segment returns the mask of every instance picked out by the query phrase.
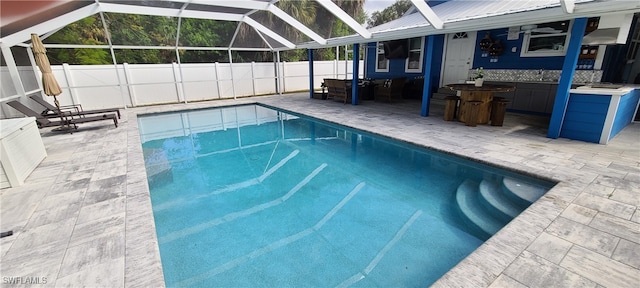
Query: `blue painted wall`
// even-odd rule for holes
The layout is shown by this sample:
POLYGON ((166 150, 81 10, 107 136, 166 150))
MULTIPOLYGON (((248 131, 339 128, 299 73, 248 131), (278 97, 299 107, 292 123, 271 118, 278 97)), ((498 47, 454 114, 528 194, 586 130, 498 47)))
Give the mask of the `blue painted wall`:
POLYGON ((508 28, 500 28, 502 29, 484 30, 478 32, 476 41, 473 68, 483 67, 485 69, 534 69, 561 70, 565 56, 547 57, 520 57, 521 50, 524 37, 523 33, 519 33, 519 38, 515 40, 507 40, 508 28), (488 31, 493 42, 499 39, 504 48, 503 53, 499 56, 490 56, 484 51, 480 50, 479 43, 485 36, 488 31), (491 62, 492 58, 497 60, 497 62, 491 62), (516 52, 511 51, 515 46, 516 52))
MULTIPOLYGON (((415 73, 406 73, 405 71, 406 59, 390 59, 389 64, 389 72, 375 72, 376 58, 376 42, 367 43, 366 47, 367 51, 367 57, 365 74, 365 78, 382 79, 405 77, 409 80, 414 78, 423 76, 423 72, 415 73)), ((440 80, 444 43, 445 35, 435 35, 434 50, 433 60, 431 64, 432 78, 432 89, 437 89, 440 80)), ((427 41, 428 37, 425 37, 425 41, 427 41)), ((423 52, 423 58, 426 53, 423 52)))
POLYGON ((634 114, 640 100, 640 89, 637 89, 624 96, 622 96, 616 114, 609 139, 611 139, 617 134, 624 128, 633 121, 634 114))
POLYGON ((566 112, 560 133, 560 137, 596 143, 599 143, 611 98, 610 96, 583 94, 574 94, 572 93, 569 98, 566 112))

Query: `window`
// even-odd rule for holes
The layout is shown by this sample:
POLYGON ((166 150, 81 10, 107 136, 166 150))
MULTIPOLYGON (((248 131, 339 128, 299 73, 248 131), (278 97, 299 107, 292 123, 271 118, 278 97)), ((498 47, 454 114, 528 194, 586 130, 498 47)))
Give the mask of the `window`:
POLYGON ((424 37, 417 37, 409 39, 409 49, 408 56, 405 67, 405 72, 422 72, 422 62, 424 43, 424 37))
POLYGON ((389 61, 385 56, 384 51, 384 47, 382 42, 378 42, 377 44, 376 61, 376 66, 375 71, 378 72, 389 72, 389 61))
POLYGON ((632 33, 632 36, 630 40, 629 46, 626 57, 627 61, 635 61, 637 54, 640 50, 640 25, 636 25, 635 29, 632 33))
POLYGON ((570 35, 569 31, 571 26, 571 21, 567 20, 565 21, 552 22, 535 25, 529 25, 520 27, 524 30, 525 35, 523 41, 523 46, 521 50, 521 57, 528 57, 555 56, 564 56, 570 35))

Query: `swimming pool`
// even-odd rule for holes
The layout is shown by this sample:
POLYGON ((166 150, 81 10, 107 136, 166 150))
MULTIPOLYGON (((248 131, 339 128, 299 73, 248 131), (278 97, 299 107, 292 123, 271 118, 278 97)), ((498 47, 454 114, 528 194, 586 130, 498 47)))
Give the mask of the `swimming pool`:
POLYGON ((477 247, 553 184, 436 152, 258 105, 247 105, 142 116, 138 118, 166 286, 425 286, 432 283, 477 247))

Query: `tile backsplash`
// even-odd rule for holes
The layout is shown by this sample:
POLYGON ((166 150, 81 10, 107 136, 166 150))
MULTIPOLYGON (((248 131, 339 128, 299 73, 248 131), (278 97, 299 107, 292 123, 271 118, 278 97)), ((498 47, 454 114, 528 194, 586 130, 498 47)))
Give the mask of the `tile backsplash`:
MULTIPOLYGON (((507 69, 484 69, 483 72, 485 81, 523 82, 558 82, 562 71, 560 70, 529 70, 507 69)), ((603 70, 576 70, 573 79, 572 83, 576 84, 587 83, 600 82, 603 74, 603 70)), ((475 68, 468 71, 468 79, 471 80, 475 79, 477 73, 475 68)))

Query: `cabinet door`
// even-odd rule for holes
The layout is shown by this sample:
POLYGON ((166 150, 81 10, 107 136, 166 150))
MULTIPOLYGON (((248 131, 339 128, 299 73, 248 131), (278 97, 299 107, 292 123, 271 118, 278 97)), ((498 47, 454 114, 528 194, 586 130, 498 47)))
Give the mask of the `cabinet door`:
POLYGON ((549 93, 548 87, 541 87, 541 89, 537 90, 533 90, 531 94, 528 111, 543 113, 544 113, 547 105, 547 101, 549 93), (543 89, 543 88, 547 88, 548 89, 543 89))
POLYGON ((549 89, 549 93, 547 98, 547 102, 545 110, 545 113, 552 113, 555 100, 557 91, 558 85, 551 85, 549 89))
MULTIPOLYGON (((515 96, 515 89, 514 91, 504 92, 498 92, 494 93, 494 97, 501 97, 508 101, 510 103, 505 107, 508 109, 512 109, 513 104, 515 96)), ((505 85, 514 86, 515 88, 516 84, 517 83, 511 82, 498 82, 498 84, 505 85)))
POLYGON ((528 111, 529 109, 528 108, 531 96, 532 90, 528 89, 520 88, 516 88, 513 101, 512 109, 517 110, 524 111, 528 111))

